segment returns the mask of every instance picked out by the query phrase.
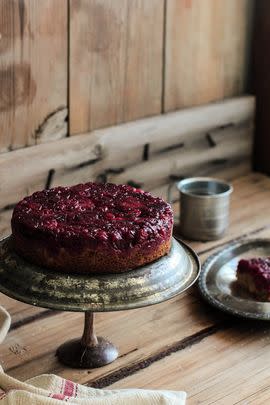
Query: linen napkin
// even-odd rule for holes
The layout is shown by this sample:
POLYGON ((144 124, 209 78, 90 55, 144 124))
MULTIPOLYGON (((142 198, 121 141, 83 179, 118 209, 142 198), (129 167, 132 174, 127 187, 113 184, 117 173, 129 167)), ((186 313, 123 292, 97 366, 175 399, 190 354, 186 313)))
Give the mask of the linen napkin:
MULTIPOLYGON (((149 390, 132 389, 114 390, 103 390, 95 389, 83 386, 55 375, 41 375, 30 379, 24 382, 21 382, 7 375, 0 366, 0 405, 60 405, 62 400, 71 404, 88 405, 185 405, 186 393, 181 391, 149 390)), ((0 306, 0 343, 3 341, 9 329, 11 321, 10 315, 4 308, 0 306)))

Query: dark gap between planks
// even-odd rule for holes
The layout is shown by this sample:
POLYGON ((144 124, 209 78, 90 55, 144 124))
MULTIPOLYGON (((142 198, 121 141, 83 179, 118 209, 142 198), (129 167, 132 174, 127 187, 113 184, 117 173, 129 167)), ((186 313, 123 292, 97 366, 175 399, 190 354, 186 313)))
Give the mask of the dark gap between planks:
POLYGON ((16 321, 11 324, 10 330, 15 330, 19 328, 35 321, 50 317, 61 313, 61 311, 50 310, 49 308, 49 310, 45 310, 41 312, 16 321))
POLYGON ((103 388, 109 386, 118 381, 128 377, 134 374, 139 371, 148 367, 154 363, 172 354, 185 349, 199 343, 204 339, 218 332, 218 331, 233 327, 235 322, 231 321, 225 321, 225 322, 213 325, 180 340, 181 341, 176 342, 162 350, 141 360, 134 363, 129 366, 124 367, 111 373, 106 376, 87 382, 86 385, 90 386, 94 388, 103 388))

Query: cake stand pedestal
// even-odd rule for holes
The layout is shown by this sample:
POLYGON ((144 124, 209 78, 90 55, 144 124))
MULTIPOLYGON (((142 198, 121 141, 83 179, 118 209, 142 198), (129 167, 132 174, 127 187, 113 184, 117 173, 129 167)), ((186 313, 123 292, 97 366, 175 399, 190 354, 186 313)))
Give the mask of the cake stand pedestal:
POLYGON ((57 355, 60 361, 68 366, 78 368, 93 368, 102 366, 112 362, 118 357, 118 352, 114 345, 102 337, 96 337, 94 330, 94 312, 101 312, 125 310, 139 308, 163 302, 180 294, 192 285, 198 277, 200 272, 200 264, 197 256, 192 249, 182 242, 173 238, 170 253, 156 261, 134 270, 120 274, 87 275, 58 273, 32 264, 15 254, 12 248, 12 239, 8 237, 0 241, 0 292, 20 301, 37 306, 47 308, 64 311, 85 312, 85 321, 84 330, 81 338, 71 340, 60 346, 57 350, 57 355))
POLYGON ((118 357, 118 349, 109 341, 101 337, 97 337, 94 330, 94 313, 86 310, 85 315, 85 321, 83 334, 81 338, 68 341, 59 347, 56 353, 61 363, 74 368, 94 368, 103 366, 112 362, 118 357))

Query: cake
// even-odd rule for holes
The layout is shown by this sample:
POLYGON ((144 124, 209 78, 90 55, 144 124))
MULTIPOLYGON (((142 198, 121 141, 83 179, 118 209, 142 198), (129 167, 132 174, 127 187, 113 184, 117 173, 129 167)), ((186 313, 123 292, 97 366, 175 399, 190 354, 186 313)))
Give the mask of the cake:
POLYGON ((264 301, 270 301, 270 258, 253 258, 249 259, 241 259, 238 264, 237 271, 237 280, 238 284, 244 288, 252 295, 259 300, 264 301))
POLYGON ((58 187, 47 190, 39 191, 23 199, 15 206, 11 222, 12 230, 11 244, 16 253, 32 263, 57 271, 71 273, 114 273, 123 272, 134 269, 156 260, 168 253, 171 246, 173 219, 173 214, 170 205, 160 198, 153 196, 148 192, 126 185, 86 183, 68 187, 58 187))

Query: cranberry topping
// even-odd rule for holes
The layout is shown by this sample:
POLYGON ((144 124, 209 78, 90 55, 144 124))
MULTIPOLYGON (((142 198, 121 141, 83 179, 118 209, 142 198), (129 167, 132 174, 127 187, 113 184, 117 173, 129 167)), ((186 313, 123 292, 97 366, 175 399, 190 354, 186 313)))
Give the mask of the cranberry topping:
POLYGON ((261 289, 261 288, 270 290, 270 258, 252 258, 250 259, 242 259, 239 261, 237 271, 240 273, 245 273, 250 274, 253 278, 257 288, 261 289))
POLYGON ((21 231, 22 233, 49 240, 61 246, 76 243, 80 245, 87 241, 93 245, 100 244, 112 246, 116 249, 124 249, 139 245, 145 242, 157 239, 165 240, 170 237, 173 220, 173 214, 170 206, 160 198, 154 197, 148 192, 125 185, 87 183, 69 187, 58 187, 48 190, 39 191, 19 202, 14 209, 12 220, 12 231, 21 231))

